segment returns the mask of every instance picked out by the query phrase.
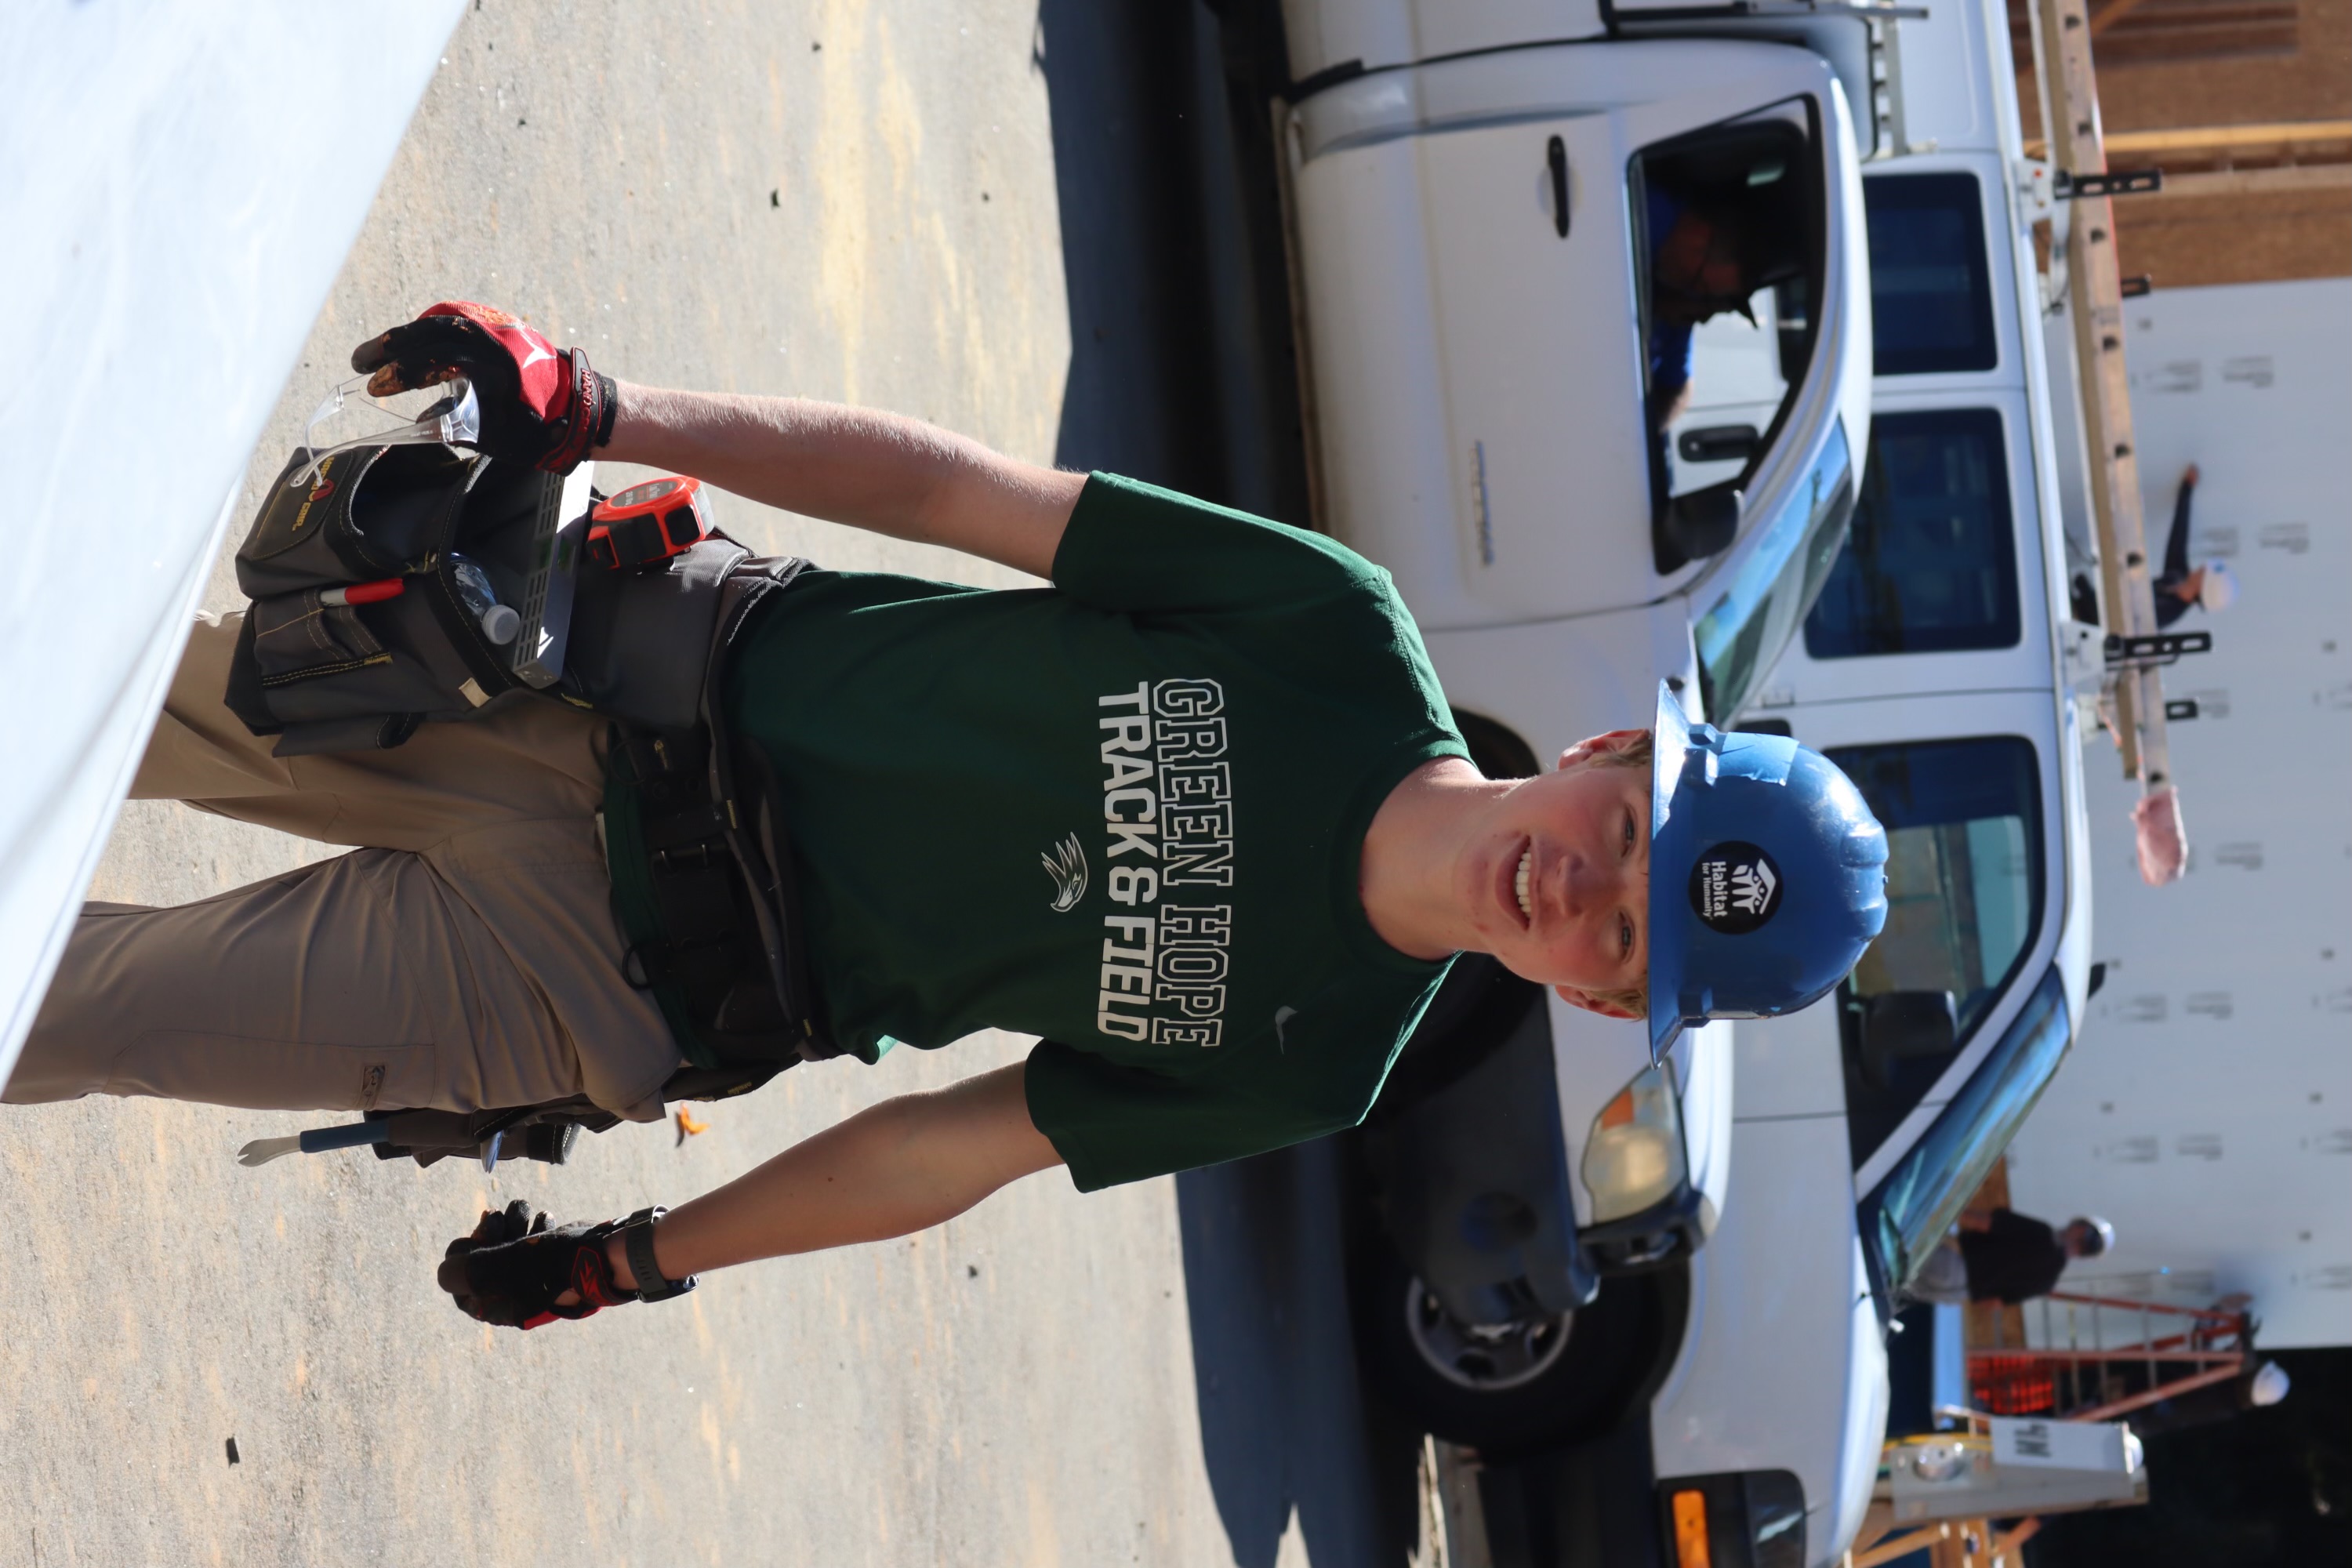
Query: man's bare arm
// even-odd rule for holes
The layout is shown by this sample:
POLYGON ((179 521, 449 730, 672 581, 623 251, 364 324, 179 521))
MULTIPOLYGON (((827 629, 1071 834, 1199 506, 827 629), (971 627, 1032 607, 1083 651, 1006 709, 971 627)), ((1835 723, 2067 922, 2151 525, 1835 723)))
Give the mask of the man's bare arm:
POLYGON ((594 456, 685 473, 768 505, 904 539, 950 547, 1046 578, 1085 478, 1016 460, 934 426, 887 413, 806 400, 690 393, 619 384, 615 421, 609 444, 594 456))
MULTIPOLYGON (((1025 1100, 1025 1064, 1015 1063, 935 1092, 898 1097, 877 1104, 782 1152, 753 1171, 668 1213, 655 1232, 656 1260, 669 1279, 761 1258, 897 1237, 930 1227, 961 1214, 1003 1185, 1063 1161, 1031 1121, 1025 1100)), ((617 1283, 633 1289, 635 1281, 617 1237, 606 1245, 617 1283)))

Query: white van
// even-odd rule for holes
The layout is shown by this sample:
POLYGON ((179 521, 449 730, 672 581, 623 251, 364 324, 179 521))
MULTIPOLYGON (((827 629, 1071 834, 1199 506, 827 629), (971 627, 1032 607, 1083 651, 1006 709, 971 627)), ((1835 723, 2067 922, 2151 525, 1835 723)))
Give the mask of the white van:
MULTIPOLYGON (((1970 0, 1906 26, 1906 111, 1913 141, 1937 144, 1864 171, 1875 329, 1873 437, 1849 537, 1796 637, 1759 682, 1740 725, 1793 733, 1851 773, 1890 835, 1888 927, 1828 1005, 1737 1027, 1727 1158, 1737 1175, 1711 1238, 1654 1300, 1685 1308, 1611 1436, 1581 1453, 1535 1455, 1489 1469, 1485 1497, 1498 1540, 1571 1544, 1523 1553, 1529 1563, 1615 1557, 1636 1542, 1674 1562, 1673 1499, 1697 1492, 1713 1537, 1740 1536, 1759 1564, 1832 1563, 1857 1530, 1877 1468, 1888 1400, 1884 1341, 1902 1285, 1950 1226, 2067 1052, 2093 983, 2081 712, 2069 684, 2067 605, 2052 399, 2073 439, 2072 388, 2050 386, 2032 239, 2037 183, 2022 157, 2004 13, 1970 0), (1945 62, 1927 93, 1917 61, 1945 62)), ((1692 408, 1676 432, 1675 459, 1706 483, 1709 452, 1685 434, 1750 423, 1747 407, 1732 401, 1692 408)))
MULTIPOLYGON (((1617 15, 1596 4, 1455 5, 1420 0, 1284 0, 1293 86, 1277 121, 1310 464, 1319 525, 1390 569, 1415 616, 1475 757, 1493 777, 1531 773, 1584 735, 1649 721, 1662 679, 1698 718, 1737 712, 1798 624, 1844 532, 1868 439, 1871 332, 1859 170, 1890 146, 1883 22, 1845 8, 1769 17, 1726 6, 1701 26, 1617 15), (1664 370, 1679 351, 1658 253, 1701 219, 1741 254, 1739 344, 1694 355, 1689 402, 1711 408, 1736 397, 1753 430, 1707 447, 1705 472, 1675 464, 1664 370)), ((1650 1066, 1645 1028, 1577 1011, 1481 961, 1463 962, 1399 1067, 1367 1137, 1386 1243, 1370 1250, 1366 1341, 1401 1403, 1434 1429, 1486 1442, 1536 1442, 1584 1429, 1622 1406, 1648 1357, 1628 1352, 1663 1319, 1645 1303, 1715 1224, 1728 1177, 1730 1030, 1690 1031, 1663 1068, 1650 1066), (1643 1279, 1595 1299, 1602 1275, 1643 1272, 1643 1279)))

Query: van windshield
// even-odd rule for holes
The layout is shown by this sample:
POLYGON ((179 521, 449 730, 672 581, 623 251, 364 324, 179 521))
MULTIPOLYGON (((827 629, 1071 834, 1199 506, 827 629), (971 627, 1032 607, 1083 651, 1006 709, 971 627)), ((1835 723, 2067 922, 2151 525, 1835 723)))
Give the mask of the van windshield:
POLYGON ((1853 461, 1842 418, 1833 422, 1820 453, 1775 515, 1760 525, 1755 544, 1693 632, 1707 721, 1721 727, 1731 723, 1750 697, 1759 679, 1790 640, 1800 620, 1817 595, 1844 541, 1854 498, 1853 461))
POLYGON ((1886 926, 1838 991, 1852 1159, 1860 1168, 1937 1083, 1993 1006, 2033 940, 2042 902, 2043 863, 2038 761, 2032 742, 2014 736, 1832 749, 1827 754, 1854 783, 1888 834, 1886 926), (1919 1055, 1910 1041, 1872 1040, 1864 1025, 1868 999, 1889 993, 1948 994, 1956 1023, 1950 1048, 1919 1055))
POLYGON ((2008 1030, 1905 1159, 1884 1179, 1860 1206, 1861 1237, 1874 1255, 1877 1277, 1892 1291, 1906 1286, 1981 1184, 2054 1074, 2072 1040, 2071 1020, 2061 973, 2053 965, 2008 1030))

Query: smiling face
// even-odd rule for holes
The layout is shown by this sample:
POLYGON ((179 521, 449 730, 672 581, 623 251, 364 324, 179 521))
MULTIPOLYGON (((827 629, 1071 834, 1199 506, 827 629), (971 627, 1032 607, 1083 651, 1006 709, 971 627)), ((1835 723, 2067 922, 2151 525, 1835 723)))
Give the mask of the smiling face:
POLYGON ((1487 805, 1455 871, 1455 896, 1470 914, 1482 948, 1521 977, 1552 985, 1570 1004, 1618 1018, 1642 1016, 1627 1000, 1646 987, 1651 784, 1645 752, 1633 766, 1626 755, 1650 739, 1647 731, 1623 731, 1587 740, 1562 755, 1556 772, 1522 782, 1487 805))

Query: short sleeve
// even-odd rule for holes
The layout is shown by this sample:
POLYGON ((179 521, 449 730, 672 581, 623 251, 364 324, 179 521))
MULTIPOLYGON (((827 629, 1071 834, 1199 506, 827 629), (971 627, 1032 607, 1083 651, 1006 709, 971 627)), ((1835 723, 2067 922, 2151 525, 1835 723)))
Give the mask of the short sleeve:
POLYGON ((1101 609, 1140 614, 1297 611, 1319 600, 1357 595, 1370 603, 1393 596, 1386 574, 1346 547, 1322 536, 1118 476, 1092 474, 1069 520, 1052 568, 1055 587, 1074 599, 1101 609))
POLYGON ((1062 1156, 1078 1190, 1086 1192, 1255 1154, 1336 1131, 1352 1123, 1303 1108, 1283 1108, 1216 1074, 1180 1077, 1125 1065, 1045 1040, 1031 1051, 1024 1082, 1032 1121, 1062 1156))

